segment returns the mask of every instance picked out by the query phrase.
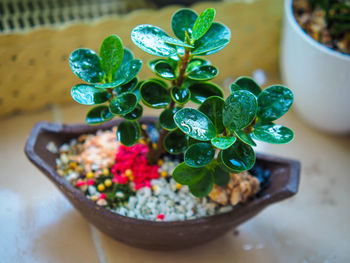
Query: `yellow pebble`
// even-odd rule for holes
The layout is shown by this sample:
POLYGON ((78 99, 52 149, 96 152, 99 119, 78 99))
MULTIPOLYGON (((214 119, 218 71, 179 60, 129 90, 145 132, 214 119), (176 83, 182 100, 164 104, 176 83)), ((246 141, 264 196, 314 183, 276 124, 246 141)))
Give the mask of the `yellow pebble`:
POLYGON ((153 185, 152 187, 153 191, 156 191, 157 189, 157 185, 153 185))
POLYGON ((127 169, 125 172, 125 176, 127 177, 131 177, 133 174, 131 169, 127 169))
POLYGON ((104 183, 106 187, 110 187, 112 184, 112 180, 110 179, 106 179, 104 182, 104 183))
POLYGON ((98 198, 96 195, 92 195, 94 196, 91 196, 91 200, 95 202, 99 199, 98 198))
POLYGON ((134 181, 134 176, 132 175, 129 177, 128 177, 130 181, 134 181))
POLYGON ((160 175, 161 175, 161 177, 165 178, 166 176, 167 178, 168 174, 166 171, 162 171, 160 175))
POLYGON ((99 184, 97 187, 98 191, 102 192, 103 191, 105 190, 105 185, 103 184, 99 184))
POLYGON ((147 125, 143 124, 141 126, 142 129, 147 130, 147 125))
POLYGON ((71 162, 70 161, 69 166, 71 169, 75 169, 77 167, 77 163, 75 162, 71 162))
POLYGON ((141 139, 138 141, 142 144, 146 144, 145 140, 141 139))
POLYGON ((156 143, 152 143, 153 148, 156 149, 157 149, 157 144, 156 143))
POLYGON ((77 166, 75 169, 76 172, 81 173, 83 172, 83 167, 81 166, 77 166))
POLYGON ((104 168, 102 172, 102 173, 104 176, 108 176, 109 174, 109 170, 106 168, 104 168))
POLYGON ((94 173, 90 171, 90 172, 87 173, 86 176, 89 180, 90 179, 94 178, 94 173))
POLYGON ((164 162, 162 161, 164 160, 158 160, 158 163, 157 161, 158 166, 162 166, 164 162))
POLYGON ((181 189, 182 185, 178 183, 177 182, 175 186, 176 188, 177 189, 181 189))

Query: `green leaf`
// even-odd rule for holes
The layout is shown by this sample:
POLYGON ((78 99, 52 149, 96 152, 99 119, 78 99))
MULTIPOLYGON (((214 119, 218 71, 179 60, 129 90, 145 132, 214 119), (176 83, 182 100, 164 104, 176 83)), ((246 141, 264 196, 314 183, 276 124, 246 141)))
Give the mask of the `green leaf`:
POLYGON ((134 28, 131 34, 132 41, 141 49, 150 54, 163 57, 169 57, 177 52, 176 46, 166 43, 165 39, 169 37, 163 30, 157 27, 151 25, 143 24, 145 25, 140 25, 134 28))
POLYGON ((179 154, 183 153, 186 149, 187 147, 187 143, 186 136, 179 130, 173 130, 175 131, 170 131, 165 137, 163 142, 163 146, 165 150, 171 154, 179 154))
POLYGON ((123 83, 127 83, 129 82, 134 78, 135 78, 137 74, 138 74, 142 67, 142 61, 137 59, 132 59, 121 66, 117 73, 114 76, 113 80, 123 80, 122 84, 123 83))
POLYGON ((124 53, 123 58, 122 65, 126 64, 126 63, 134 58, 134 56, 132 52, 132 51, 127 48, 124 47, 124 53))
POLYGON ((251 169, 254 166, 255 162, 255 153, 251 146, 237 140, 231 147, 225 150, 221 151, 221 159, 224 165, 228 168, 234 171, 243 171, 251 169))
POLYGON ((230 147, 235 143, 236 139, 236 137, 216 137, 211 140, 212 145, 220 149, 224 150, 230 147))
POLYGON ((191 37, 192 40, 197 40, 199 39, 208 31, 212 24, 214 20, 216 11, 212 8, 207 8, 209 9, 204 10, 197 18, 193 26, 191 37))
POLYGON ((189 35, 191 35, 193 26, 198 16, 195 12, 190 9, 179 9, 173 16, 171 20, 171 23, 172 29, 174 33, 180 40, 184 41, 186 40, 186 36, 185 32, 187 31, 189 35))
POLYGON ((214 22, 211 26, 209 30, 207 32, 203 37, 196 41, 194 45, 196 47, 190 52, 194 55, 203 55, 201 56, 213 54, 219 51, 225 47, 229 42, 231 37, 231 33, 229 28, 224 25, 220 23, 214 22))
POLYGON ((184 104, 188 102, 190 100, 191 94, 188 88, 181 88, 181 89, 175 86, 171 90, 171 96, 174 101, 179 104, 184 104))
POLYGON ((154 72, 155 66, 158 62, 163 62, 167 63, 169 61, 166 59, 154 59, 148 62, 148 64, 150 69, 154 72))
POLYGON ((230 179, 230 173, 223 168, 219 165, 217 166, 216 166, 213 173, 214 179, 214 183, 219 186, 225 186, 229 183, 230 179))
POLYGON ((257 114, 260 119, 265 122, 276 120, 282 116, 288 111, 291 106, 293 102, 293 92, 284 86, 276 85, 275 86, 271 86, 266 89, 259 95, 258 100, 258 110, 257 114))
POLYGON ((111 82, 103 83, 98 83, 94 84, 94 87, 101 89, 105 89, 118 87, 119 86, 124 83, 125 80, 123 79, 118 79, 111 82))
POLYGON ((189 85, 189 89, 191 93, 191 99, 194 103, 201 104, 209 97, 213 96, 217 96, 222 98, 224 97, 223 92, 219 87, 214 84, 210 82, 194 82, 189 85))
POLYGON ((122 43, 119 37, 115 35, 111 35, 104 39, 104 40, 101 45, 99 55, 101 59, 101 67, 104 71, 106 73, 107 77, 111 79, 114 73, 118 70, 122 63, 123 59, 124 51, 122 43))
POLYGON ((165 88, 168 88, 168 86, 166 82, 160 79, 155 78, 151 78, 147 80, 155 82, 157 82, 157 83, 165 88))
POLYGON ((176 124, 184 133, 193 138, 202 141, 206 141, 210 140, 216 136, 216 132, 215 127, 211 120, 207 116, 201 112, 197 110, 189 108, 183 108, 174 114, 174 119, 176 124))
POLYGON ((223 110, 223 123, 225 127, 232 131, 236 131, 241 129, 247 126, 252 122, 256 115, 258 105, 257 104, 257 100, 255 96, 251 92, 243 90, 238 90, 240 91, 235 91, 226 99, 225 104, 223 110))
POLYGON ((171 99, 168 93, 168 92, 167 88, 162 85, 157 81, 153 80, 149 80, 144 82, 143 82, 140 88, 140 92, 141 98, 143 103, 148 106, 154 108, 164 108, 170 103, 171 99))
POLYGON ((178 46, 190 48, 194 48, 194 46, 183 42, 183 41, 176 39, 175 39, 171 37, 166 37, 164 36, 163 38, 166 43, 178 46))
POLYGON ((98 83, 103 79, 104 73, 100 65, 100 59, 94 51, 89 49, 82 48, 76 50, 71 53, 69 59, 69 63, 70 67, 74 74, 83 80, 89 83, 98 83))
POLYGON ((119 86, 113 89, 114 92, 119 95, 120 94, 127 92, 132 92, 136 90, 138 82, 138 78, 136 77, 129 82, 119 86))
POLYGON ((249 91, 255 95, 255 96, 259 96, 259 95, 262 91, 262 89, 260 87, 252 78, 243 76, 236 79, 234 83, 231 84, 231 92, 233 92, 239 90, 245 90, 249 91))
POLYGON ((188 136, 187 137, 187 145, 188 147, 192 145, 197 143, 201 143, 202 141, 197 140, 188 136))
POLYGON ((292 130, 288 128, 281 125, 277 125, 272 123, 264 123, 266 124, 257 125, 254 130, 253 133, 254 138, 255 138, 261 141, 274 144, 283 144, 288 143, 293 140, 294 136, 294 134, 292 130))
POLYGON ((197 197, 204 197, 208 196, 212 189, 214 184, 214 180, 213 175, 209 172, 204 176, 203 176, 201 180, 195 184, 189 185, 189 189, 192 194, 197 197))
POLYGON ((131 146, 137 143, 140 137, 141 133, 140 127, 138 122, 134 121, 123 121, 118 125, 117 134, 117 140, 121 142, 123 145, 127 146, 131 146))
POLYGON ((256 146, 256 144, 252 138, 251 138, 250 134, 246 134, 243 130, 239 131, 235 131, 236 136, 243 142, 247 144, 252 146, 256 146))
POLYGON ((136 95, 130 92, 126 92, 119 95, 113 98, 110 102, 110 110, 113 114, 120 115, 124 115, 133 111, 137 105, 137 99, 136 95))
POLYGON ((195 58, 191 59, 186 68, 186 73, 188 73, 202 66, 210 65, 211 63, 209 61, 199 58, 195 58))
POLYGON ((203 142, 195 144, 194 144, 189 147, 185 153, 184 158, 185 163, 189 166, 194 167, 202 167, 206 165, 210 162, 211 162, 214 157, 215 153, 215 149, 213 148, 211 144, 203 142))
POLYGON ((142 116, 143 112, 143 107, 138 103, 136 107, 130 112, 124 115, 123 116, 124 119, 131 120, 137 120, 142 116))
POLYGON ((201 168, 194 168, 189 166, 184 162, 183 162, 178 165, 177 166, 173 172, 172 176, 175 181, 183 185, 190 185, 194 184, 198 182, 208 173, 207 169, 203 167, 201 168))
POLYGON ((159 76, 165 79, 172 80, 176 79, 175 71, 169 63, 161 61, 160 61, 154 65, 154 72, 159 76))
POLYGON ((192 71, 188 73, 188 77, 189 79, 198 80, 208 80, 212 79, 216 77, 218 73, 218 69, 215 67, 211 65, 205 65, 203 66, 197 67, 192 70, 192 71))
POLYGON ((225 128, 222 121, 222 116, 223 108, 225 103, 223 99, 217 96, 213 96, 208 98, 203 102, 203 104, 197 109, 202 112, 207 116, 208 116, 215 126, 217 134, 218 133, 219 134, 223 132, 225 128))
POLYGON ((86 116, 86 118, 85 120, 88 125, 97 125, 103 123, 112 119, 114 114, 110 113, 108 106, 104 105, 99 105, 101 106, 92 107, 94 108, 90 109, 86 116))
POLYGON ((179 110, 179 108, 175 108, 173 109, 166 109, 160 114, 159 118, 159 122, 162 127, 167 130, 175 130, 177 127, 175 123, 174 118, 173 118, 175 113, 179 110))
POLYGON ((93 105, 100 104, 105 102, 110 99, 110 94, 106 91, 95 88, 93 85, 85 84, 79 84, 74 86, 71 90, 71 95, 73 99, 77 102, 81 104, 88 105, 93 105))

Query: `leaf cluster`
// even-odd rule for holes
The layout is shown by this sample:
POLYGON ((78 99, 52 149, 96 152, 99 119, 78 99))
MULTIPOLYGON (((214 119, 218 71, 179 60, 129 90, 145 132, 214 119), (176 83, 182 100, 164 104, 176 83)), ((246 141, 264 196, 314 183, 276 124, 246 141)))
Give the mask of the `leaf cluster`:
POLYGON ((224 25, 214 21, 215 10, 210 8, 203 11, 200 15, 189 9, 181 9, 174 14, 171 20, 172 29, 175 37, 170 36, 162 29, 152 25, 140 25, 133 29, 131 36, 134 43, 145 52, 159 57, 150 61, 148 65, 157 77, 139 81, 136 76, 142 65, 141 61, 134 59, 132 53, 123 47, 117 36, 110 36, 102 43, 99 56, 91 50, 79 49, 73 52, 70 58, 70 64, 74 74, 90 84, 80 84, 73 87, 72 96, 77 102, 88 105, 102 104, 90 110, 86 119, 89 124, 96 124, 109 120, 115 115, 127 119, 118 126, 117 137, 124 145, 130 146, 138 142, 141 136, 148 140, 146 132, 137 121, 143 113, 141 104, 156 109, 163 109, 158 118, 161 129, 158 143, 159 151, 164 150, 171 154, 184 154, 184 162, 178 165, 174 171, 173 177, 178 183, 189 186, 190 191, 196 196, 201 197, 208 195, 214 184, 225 186, 230 178, 230 173, 235 173, 251 169, 255 162, 255 153, 253 148, 256 144, 255 140, 271 143, 280 144, 290 142, 295 135, 289 128, 273 123, 290 109, 293 101, 293 93, 287 88, 280 85, 271 86, 264 90, 250 77, 241 77, 231 84, 231 93, 225 100, 223 90, 210 80, 217 76, 219 70, 203 57, 218 52, 230 42, 231 31, 224 25), (199 105, 197 109, 184 107, 189 100, 199 105))

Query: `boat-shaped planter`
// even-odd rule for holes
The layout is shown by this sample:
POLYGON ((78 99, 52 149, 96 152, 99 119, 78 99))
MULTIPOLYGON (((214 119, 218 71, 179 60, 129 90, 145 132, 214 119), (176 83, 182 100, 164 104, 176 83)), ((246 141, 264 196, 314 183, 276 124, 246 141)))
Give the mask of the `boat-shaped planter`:
MULTIPOLYGON (((233 228, 253 217, 269 205, 286 199, 296 194, 298 190, 300 171, 300 165, 298 161, 258 153, 256 162, 271 171, 271 184, 259 196, 248 202, 235 208, 230 212, 191 220, 164 222, 142 220, 119 215, 99 206, 94 202, 86 198, 84 194, 57 173, 55 161, 58 155, 48 151, 46 146, 50 142, 60 145, 85 133, 94 133, 100 129, 109 129, 118 124, 121 120, 115 120, 98 126, 89 126, 84 124, 66 125, 43 122, 39 122, 34 126, 25 146, 25 152, 29 160, 43 172, 58 188, 68 199, 77 210, 92 224, 104 233, 113 238, 126 244, 144 249, 173 250, 187 248, 202 244, 221 236, 233 228)), ((146 124, 155 122, 156 118, 144 117, 141 122, 146 124)))

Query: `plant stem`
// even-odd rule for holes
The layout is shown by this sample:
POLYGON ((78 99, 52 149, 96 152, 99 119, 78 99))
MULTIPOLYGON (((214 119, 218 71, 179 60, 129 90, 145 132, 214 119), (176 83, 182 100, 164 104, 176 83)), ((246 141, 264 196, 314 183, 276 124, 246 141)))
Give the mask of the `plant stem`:
MULTIPOLYGON (((161 155, 165 153, 165 148, 164 150, 163 143, 164 139, 168 132, 167 130, 163 129, 161 129, 158 140, 155 148, 150 140, 147 132, 145 129, 141 129, 143 137, 148 140, 147 145, 149 150, 146 156, 147 159, 149 164, 156 164, 159 159, 161 155)), ((180 88, 185 78, 185 74, 188 63, 189 62, 190 52, 189 50, 186 50, 184 55, 181 57, 181 61, 179 74, 178 78, 174 81, 173 80, 172 84, 174 87, 175 85, 180 88)), ((169 109, 174 109, 176 105, 175 101, 171 99, 171 100, 168 106, 169 109)))

